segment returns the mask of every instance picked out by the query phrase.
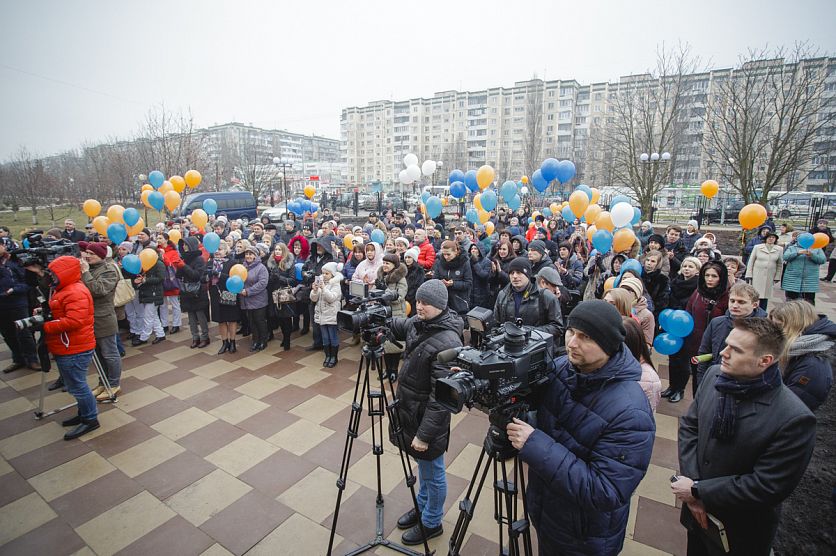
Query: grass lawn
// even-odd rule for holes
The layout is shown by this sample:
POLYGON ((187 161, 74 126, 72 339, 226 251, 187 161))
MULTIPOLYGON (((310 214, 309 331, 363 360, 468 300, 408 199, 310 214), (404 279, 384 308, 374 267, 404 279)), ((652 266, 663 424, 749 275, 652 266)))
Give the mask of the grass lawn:
MULTIPOLYGON (((37 210, 37 224, 32 223, 32 210, 20 210, 16 214, 9 210, 0 211, 0 224, 9 227, 12 236, 18 240, 21 236, 22 231, 34 229, 41 229, 45 231, 53 227, 64 229, 64 219, 70 218, 74 220, 77 229, 83 230, 89 219, 84 213, 79 206, 71 205, 54 207, 51 216, 49 208, 42 207, 37 210)), ((162 220, 164 215, 156 211, 148 209, 146 218, 145 208, 134 207, 139 209, 142 217, 148 225, 153 225, 162 220)), ((102 215, 106 213, 106 207, 102 208, 102 215)))

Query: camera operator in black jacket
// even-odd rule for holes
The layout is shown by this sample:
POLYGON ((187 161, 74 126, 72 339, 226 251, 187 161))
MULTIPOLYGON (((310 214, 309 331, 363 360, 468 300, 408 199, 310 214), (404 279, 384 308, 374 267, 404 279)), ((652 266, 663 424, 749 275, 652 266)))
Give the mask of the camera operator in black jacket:
POLYGON ((522 324, 539 327, 559 339, 563 339, 563 331, 561 310, 558 298, 548 290, 539 289, 535 282, 531 280, 532 272, 530 261, 524 257, 516 257, 508 267, 508 272, 510 283, 499 292, 494 309, 494 317, 497 325, 507 322, 513 322, 518 318, 522 320, 522 324))
POLYGON ((391 333, 395 340, 405 340, 404 357, 398 380, 396 409, 401 430, 400 436, 390 429, 391 441, 397 445, 402 437, 404 444, 400 446, 418 461, 420 489, 417 498, 420 515, 413 508, 398 520, 398 528, 407 529, 402 538, 404 545, 415 545, 423 543, 421 527, 417 522, 420 517, 428 539, 442 534, 443 507, 446 496, 446 483, 444 455, 448 447, 450 427, 450 413, 438 404, 434 396, 436 380, 448 376, 449 368, 435 360, 439 352, 462 346, 463 323, 458 315, 448 308, 448 289, 440 280, 434 279, 421 284, 416 293, 416 316, 409 318, 392 318, 391 333))

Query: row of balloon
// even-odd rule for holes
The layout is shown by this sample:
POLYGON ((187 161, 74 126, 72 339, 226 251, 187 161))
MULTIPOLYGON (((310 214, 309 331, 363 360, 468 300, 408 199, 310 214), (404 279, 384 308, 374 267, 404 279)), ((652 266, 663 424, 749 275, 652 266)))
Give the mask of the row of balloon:
POLYGON ((802 249, 821 249, 825 247, 829 244, 830 240, 827 234, 819 232, 812 234, 808 232, 798 235, 797 242, 798 246, 802 249))
POLYGON ((315 216, 319 209, 319 206, 311 200, 316 193, 316 186, 309 182, 303 189, 303 193, 307 199, 301 198, 301 197, 289 202, 287 205, 287 210, 298 216, 303 217, 306 213, 315 216))
MULTIPOLYGON (((758 227, 766 222, 768 215, 766 208, 762 205, 758 203, 751 203, 744 206, 739 212, 738 219, 743 229, 753 229, 758 227)), ((717 195, 719 191, 719 183, 714 180, 707 180, 702 183, 700 188, 701 192, 706 198, 710 199, 717 195)))
MULTIPOLYGON (((456 200, 464 199, 468 192, 474 193, 473 200, 473 207, 467 210, 465 214, 466 219, 473 224, 486 224, 490 218, 490 211, 496 208, 498 200, 496 192, 489 188, 494 182, 497 174, 491 165, 483 165, 477 170, 471 170, 464 172, 459 169, 455 169, 448 175, 449 193, 456 200)), ((513 184, 516 195, 516 184, 512 182, 505 182, 513 184)))
POLYGON ((404 156, 403 161, 405 168, 399 172, 399 182, 405 185, 410 185, 420 180, 422 176, 429 177, 434 174, 441 163, 431 160, 425 160, 419 167, 418 163, 419 159, 415 154, 411 153, 404 156))
POLYGON ((659 324, 665 332, 661 333, 654 339, 653 346, 656 351, 662 355, 672 355, 680 351, 684 343, 684 339, 694 330, 694 321, 692 315, 686 311, 682 310, 664 309, 659 316, 659 324))

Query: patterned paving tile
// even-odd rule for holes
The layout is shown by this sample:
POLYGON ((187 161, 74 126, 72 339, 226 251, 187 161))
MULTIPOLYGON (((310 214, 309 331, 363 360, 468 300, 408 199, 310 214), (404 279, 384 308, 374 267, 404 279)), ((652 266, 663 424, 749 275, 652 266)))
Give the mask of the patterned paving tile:
POLYGON ((166 500, 166 504, 195 526, 199 526, 253 489, 250 486, 221 470, 217 469, 166 500))
POLYGON ((0 523, 4 523, 0 530, 0 546, 24 534, 34 530, 54 519, 58 516, 39 495, 33 492, 0 508, 0 523))
POLYGON ((176 493, 215 470, 216 468, 205 460, 191 452, 186 451, 135 477, 135 481, 159 499, 163 500, 176 493))
POLYGON ((216 514, 203 524, 201 528, 233 554, 243 554, 266 536, 274 529, 292 515, 293 511, 273 498, 259 492, 251 491, 216 514))

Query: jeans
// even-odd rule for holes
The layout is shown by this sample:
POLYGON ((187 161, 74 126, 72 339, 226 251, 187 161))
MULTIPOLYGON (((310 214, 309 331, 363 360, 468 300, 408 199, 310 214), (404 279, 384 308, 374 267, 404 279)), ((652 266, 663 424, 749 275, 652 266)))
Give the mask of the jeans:
POLYGON ((117 349, 119 353, 120 356, 124 356, 125 352, 125 350, 123 342, 120 334, 116 333, 116 339, 117 349))
POLYGON ((69 392, 76 400, 78 404, 78 412, 81 419, 87 421, 97 419, 97 412, 96 401, 87 383, 87 373, 94 351, 92 349, 81 353, 70 355, 58 355, 54 357, 60 374, 69 392))
POLYGON ((419 491, 417 496, 418 508, 421 513, 423 525, 427 528, 434 528, 440 525, 443 515, 443 508, 446 497, 447 488, 444 453, 433 460, 418 460, 419 491))
POLYGON ((206 310, 202 310, 198 311, 188 311, 190 331, 194 341, 199 339, 204 340, 208 339, 208 320, 206 310))
POLYGON ((140 340, 147 341, 153 331, 157 338, 164 337, 165 333, 161 324, 157 310, 157 306, 153 303, 146 303, 144 304, 139 304, 142 319, 142 323, 140 331, 140 340))
POLYGON ((105 370, 110 388, 119 387, 122 370, 121 358, 118 349, 117 343, 118 333, 104 338, 96 338, 96 352, 105 370))
POLYGON ((323 345, 338 346, 339 344, 338 329, 337 325, 332 325, 319 325, 321 332, 323 345))
POLYGON ((159 307, 160 319, 163 327, 172 326, 180 327, 182 323, 182 312, 180 306, 180 300, 179 296, 165 296, 163 305, 159 307), (171 317, 169 317, 169 307, 171 310, 171 317))
POLYGON ((13 363, 26 365, 38 362, 38 357, 33 335, 31 330, 18 331, 14 323, 14 321, 30 316, 26 307, 6 309, 0 322, 0 333, 11 352, 13 363))

